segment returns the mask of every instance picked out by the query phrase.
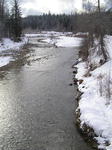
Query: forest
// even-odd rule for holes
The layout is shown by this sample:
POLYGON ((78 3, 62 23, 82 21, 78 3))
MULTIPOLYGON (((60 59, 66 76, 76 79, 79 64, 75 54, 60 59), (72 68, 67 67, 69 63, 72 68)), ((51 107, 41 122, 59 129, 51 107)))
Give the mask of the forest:
POLYGON ((2 0, 0 0, 0 39, 2 39, 4 37, 9 37, 13 39, 15 41, 19 41, 22 33, 22 27, 21 12, 18 0, 14 0, 10 2, 10 9, 7 8, 9 8, 8 1, 2 0))
POLYGON ((28 16, 22 19, 23 21, 23 29, 30 28, 33 30, 40 30, 38 31, 45 30, 51 30, 60 31, 67 32, 65 31, 78 32, 87 32, 90 30, 88 29, 94 28, 94 31, 96 27, 97 29, 98 23, 99 25, 102 21, 104 27, 106 31, 106 33, 111 33, 112 19, 112 13, 110 8, 109 10, 105 11, 101 11, 100 15, 101 17, 102 18, 98 18, 98 12, 96 11, 94 11, 87 13, 88 12, 79 14, 77 13, 68 15, 64 14, 60 15, 56 15, 49 13, 50 14, 45 14, 38 16, 28 16))
POLYGON ((61 15, 57 15, 49 13, 50 14, 45 14, 38 16, 30 16, 23 18, 23 29, 27 28, 31 28, 31 29, 35 30, 37 29, 41 31, 42 30, 50 30, 54 31, 52 30, 59 31, 74 31, 76 29, 75 24, 77 17, 77 16, 72 14, 70 15, 63 14, 61 15))
POLYGON ((110 0, 105 4, 108 4, 108 6, 106 5, 102 7, 100 4, 100 0, 98 0, 98 5, 94 5, 94 4, 84 0, 83 3, 83 7, 84 11, 80 13, 76 12, 72 14, 62 14, 58 15, 49 13, 47 14, 31 16, 22 17, 21 9, 20 4, 21 1, 15 0, 11 1, 10 6, 10 10, 8 6, 7 0, 0 0, 0 38, 5 37, 9 37, 14 40, 16 41, 20 40, 20 38, 22 34, 22 30, 30 30, 34 30, 38 31, 47 30, 51 31, 52 30, 65 32, 66 31, 70 31, 75 33, 80 32, 89 32, 90 34, 91 35, 96 34, 99 36, 100 33, 105 34, 111 34, 112 32, 112 27, 111 29, 112 23, 112 15, 111 2, 110 0))

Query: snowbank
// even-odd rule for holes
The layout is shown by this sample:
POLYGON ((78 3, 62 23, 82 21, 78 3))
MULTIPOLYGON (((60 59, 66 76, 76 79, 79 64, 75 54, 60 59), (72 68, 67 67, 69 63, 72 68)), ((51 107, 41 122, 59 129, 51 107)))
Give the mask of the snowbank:
POLYGON ((82 40, 82 38, 72 37, 75 35, 71 32, 59 32, 49 31, 51 32, 47 31, 43 31, 43 32, 35 34, 26 34, 25 36, 30 38, 33 37, 31 38, 36 37, 45 37, 41 40, 44 42, 54 45, 58 47, 76 47, 80 46, 80 44, 82 40))
POLYGON ((49 37, 43 40, 41 40, 50 44, 52 44, 58 47, 79 47, 81 43, 82 39, 83 38, 71 37, 70 37, 68 33, 65 33, 65 35, 61 35, 56 38, 49 37))
POLYGON ((9 64, 9 63, 11 59, 11 57, 0 57, 0 67, 2 67, 8 64, 9 64))
POLYGON ((21 47, 25 44, 27 43, 27 38, 23 38, 21 42, 15 42, 8 38, 4 38, 3 40, 2 38, 2 43, 0 43, 0 52, 3 51, 14 49, 16 49, 17 50, 21 48, 19 47, 21 47))
POLYGON ((66 36, 62 36, 58 39, 57 40, 56 45, 59 47, 79 47, 81 43, 82 39, 80 38, 72 37, 66 36))
MULTIPOLYGON (((1 43, 0 41, 0 53, 2 54, 3 51, 14 50, 19 50, 23 45, 27 43, 27 38, 23 38, 21 42, 15 42, 8 38, 4 38, 4 40, 3 38, 1 43)), ((0 57, 0 67, 2 67, 8 64, 11 60, 12 59, 10 55, 10 57, 5 56, 7 57, 3 56, 5 57, 0 57)))
POLYGON ((54 36, 54 37, 66 35, 70 35, 74 33, 70 32, 62 32, 48 31, 41 31, 43 32, 38 32, 34 34, 25 34, 26 37, 49 37, 54 36))
MULTIPOLYGON (((39 32, 35 34, 25 34, 25 38, 23 38, 21 42, 15 42, 7 38, 4 38, 0 44, 0 52, 2 53, 3 51, 12 50, 12 49, 15 50, 19 50, 20 48, 21 47, 28 42, 28 38, 35 38, 40 37, 40 39, 44 42, 46 42, 52 45, 54 45, 58 47, 75 47, 79 46, 82 40, 81 38, 72 37, 73 33, 71 32, 63 32, 47 31, 41 31, 43 32, 39 32)), ((0 57, 0 67, 6 64, 10 61, 11 57, 10 58, 0 57), (4 62, 3 60, 4 58, 4 62), (3 61, 4 63, 2 63, 3 61), (6 61, 7 63, 5 63, 6 61)))
MULTIPOLYGON (((82 129, 84 124, 85 124, 90 127, 93 128, 97 136, 95 137, 94 137, 97 141, 99 145, 98 146, 99 150, 100 149, 112 150, 112 89, 112 50, 111 52, 112 44, 112 36, 106 36, 105 39, 105 44, 109 54, 109 61, 107 62, 103 65, 97 68, 93 71, 89 72, 90 76, 86 76, 86 75, 88 72, 88 67, 86 63, 87 62, 82 62, 77 65, 78 71, 76 77, 78 80, 82 80, 84 81, 80 84, 78 81, 79 90, 83 93, 80 100, 78 110, 80 110, 81 116, 80 114, 81 126, 82 129)), ((96 59, 93 54, 93 57, 90 59, 96 59)))

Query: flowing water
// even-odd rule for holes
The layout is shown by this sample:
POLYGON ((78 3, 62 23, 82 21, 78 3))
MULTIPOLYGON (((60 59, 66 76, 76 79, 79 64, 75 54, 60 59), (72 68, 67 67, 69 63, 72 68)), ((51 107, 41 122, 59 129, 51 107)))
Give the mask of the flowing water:
POLYGON ((72 65, 78 56, 78 48, 56 48, 46 43, 40 42, 38 38, 32 38, 28 41, 33 45, 29 48, 29 53, 25 54, 24 59, 15 66, 14 65, 8 69, 1 72, 5 75, 0 79, 0 150, 90 150, 79 134, 74 124, 75 120, 75 115, 76 103, 75 98, 76 94, 76 90, 73 86, 69 86, 70 83, 72 83, 73 73, 72 65))

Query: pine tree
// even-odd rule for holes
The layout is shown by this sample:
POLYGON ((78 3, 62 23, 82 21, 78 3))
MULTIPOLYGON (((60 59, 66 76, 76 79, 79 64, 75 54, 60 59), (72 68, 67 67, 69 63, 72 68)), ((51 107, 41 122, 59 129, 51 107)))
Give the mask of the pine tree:
POLYGON ((15 41, 20 41, 21 37, 20 39, 22 32, 22 25, 21 12, 18 0, 14 0, 12 8, 11 16, 10 19, 11 33, 14 40, 15 41))
POLYGON ((4 0, 0 0, 0 40, 4 35, 4 8, 5 10, 4 6, 5 2, 4 0))

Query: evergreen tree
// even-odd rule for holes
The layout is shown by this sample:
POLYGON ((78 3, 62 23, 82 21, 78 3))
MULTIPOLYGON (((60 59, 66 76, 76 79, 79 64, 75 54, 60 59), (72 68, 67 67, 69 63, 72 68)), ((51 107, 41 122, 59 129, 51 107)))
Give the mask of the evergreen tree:
POLYGON ((4 8, 5 1, 4 0, 0 0, 0 40, 4 35, 4 31, 3 33, 4 29, 4 14, 5 6, 4 8))
POLYGON ((10 20, 10 24, 11 28, 10 31, 11 29, 11 34, 14 39, 14 41, 20 41, 20 39, 22 32, 22 25, 21 12, 18 0, 14 0, 13 4, 12 9, 10 20))

